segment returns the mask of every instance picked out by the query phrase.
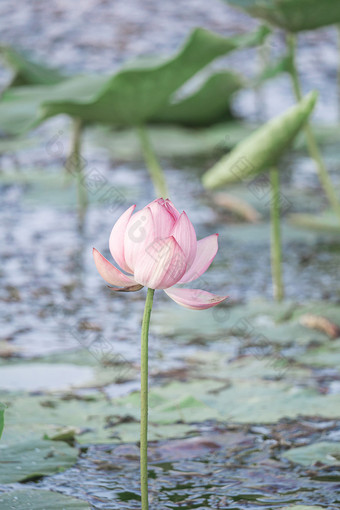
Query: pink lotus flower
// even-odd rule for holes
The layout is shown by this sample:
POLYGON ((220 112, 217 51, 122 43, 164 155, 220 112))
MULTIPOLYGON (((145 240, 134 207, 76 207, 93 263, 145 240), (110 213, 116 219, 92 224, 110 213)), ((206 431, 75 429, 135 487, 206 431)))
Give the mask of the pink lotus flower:
POLYGON ((116 262, 124 272, 119 270, 94 248, 93 254, 97 270, 104 280, 112 286, 113 290, 120 291, 138 291, 144 286, 153 289, 162 289, 177 303, 185 307, 198 310, 210 308, 225 300, 228 296, 219 296, 199 289, 181 288, 174 288, 174 285, 191 282, 197 279, 208 269, 218 250, 218 234, 214 234, 197 241, 195 229, 184 211, 180 214, 169 199, 156 199, 134 215, 135 205, 126 210, 116 222, 111 233, 109 243, 110 251, 116 262))

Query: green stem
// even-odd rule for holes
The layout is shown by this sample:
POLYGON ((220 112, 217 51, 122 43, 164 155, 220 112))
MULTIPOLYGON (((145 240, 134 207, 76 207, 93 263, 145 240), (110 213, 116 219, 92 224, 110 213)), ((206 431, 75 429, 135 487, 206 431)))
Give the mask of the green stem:
POLYGON ((338 112, 338 120, 340 120, 340 57, 340 24, 337 24, 338 44, 338 61, 337 80, 337 94, 338 112))
MULTIPOLYGON (((258 65, 259 70, 257 74, 261 77, 270 63, 270 52, 269 37, 265 39, 262 45, 259 46, 257 51, 258 65)), ((255 94, 257 109, 257 116, 259 121, 265 122, 266 116, 265 99, 265 95, 263 92, 263 88, 260 80, 255 86, 255 94)))
POLYGON ((277 168, 272 168, 270 171, 271 191, 272 195, 271 204, 271 257, 272 275, 274 291, 274 296, 277 301, 281 301, 284 297, 284 293, 282 277, 282 250, 281 239, 280 216, 280 190, 279 173, 277 168))
MULTIPOLYGON (((307 121, 304 128, 307 145, 310 155, 315 162, 319 178, 329 202, 340 221, 340 205, 331 180, 316 141, 310 122, 307 121)), ((287 40, 288 48, 291 59, 290 73, 295 96, 299 102, 302 98, 301 86, 296 66, 295 58, 296 54, 296 36, 293 34, 287 34, 287 40)))
POLYGON ((155 154, 150 141, 146 128, 143 126, 138 126, 137 131, 145 163, 149 172, 151 178, 156 192, 156 195, 167 199, 168 195, 167 184, 163 170, 155 154))
POLYGON ((148 510, 148 475, 147 452, 148 416, 148 340, 149 326, 152 307, 154 294, 154 289, 148 288, 142 324, 141 343, 141 419, 140 442, 140 464, 141 486, 141 490, 142 510, 148 510))
POLYGON ((83 129, 83 124, 80 118, 73 118, 73 125, 70 155, 66 164, 66 169, 76 177, 77 195, 78 216, 81 223, 83 221, 86 211, 88 203, 87 189, 86 186, 81 154, 81 145, 83 129))

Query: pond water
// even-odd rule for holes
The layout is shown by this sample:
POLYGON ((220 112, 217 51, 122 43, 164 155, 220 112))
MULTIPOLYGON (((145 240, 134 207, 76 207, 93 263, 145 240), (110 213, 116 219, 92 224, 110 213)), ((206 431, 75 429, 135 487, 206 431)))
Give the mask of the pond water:
MULTIPOLYGON (((290 225, 286 214, 283 227, 284 275, 287 299, 281 307, 272 303, 269 243, 269 199, 258 200, 249 187, 236 186, 230 191, 249 200, 264 216, 261 224, 245 224, 215 204, 213 196, 204 192, 199 177, 216 159, 218 150, 201 158, 163 159, 171 196, 178 209, 186 209, 200 237, 219 231, 220 250, 210 271, 197 283, 208 291, 230 294, 229 304, 202 313, 179 310, 162 291, 156 291, 150 338, 150 387, 156 390, 152 398, 150 446, 150 508, 223 509, 293 508, 303 504, 332 510, 340 507, 339 454, 332 449, 340 437, 339 407, 340 401, 340 344, 322 331, 312 330, 301 325, 301 315, 320 312, 340 328, 340 238, 326 233, 302 231, 290 225), (285 452, 326 442, 331 446, 325 453, 315 452, 306 460, 286 458, 285 452)), ((9 404, 9 426, 18 437, 55 435, 54 427, 74 426, 66 441, 80 447, 80 457, 63 472, 43 477, 31 471, 23 486, 16 477, 0 485, 0 493, 21 488, 43 488, 87 500, 93 509, 139 509, 138 406, 140 324, 146 292, 114 296, 96 272, 92 258, 92 245, 108 256, 108 238, 114 221, 132 202, 142 207, 155 196, 142 162, 110 161, 105 152, 92 144, 86 146, 84 154, 89 164, 100 169, 116 198, 113 205, 104 198, 90 197, 92 201, 83 229, 79 230, 74 205, 75 190, 60 171, 61 162, 50 157, 45 146, 61 130, 66 155, 68 125, 62 118, 36 130, 41 143, 2 158, 0 181, 0 310, 0 400, 9 404)), ((240 29, 248 19, 216 1, 208 16, 204 2, 189 2, 187 16, 179 19, 174 5, 167 2, 163 11, 153 2, 135 2, 127 9, 124 2, 116 2, 111 15, 116 30, 97 31, 90 23, 86 43, 84 32, 72 30, 79 15, 85 21, 96 12, 97 27, 108 15, 110 2, 83 2, 80 13, 56 1, 49 12, 44 2, 20 3, 16 13, 10 10, 10 2, 3 1, 0 8, 3 40, 21 42, 45 58, 55 50, 54 65, 63 64, 71 70, 102 70, 128 56, 155 50, 173 50, 190 27, 197 23, 219 31, 240 29), (146 35, 152 17, 154 30, 137 45, 137 33, 146 35), (15 28, 10 37, 7 28, 12 22, 15 28), (119 24, 133 14, 133 21, 119 24), (113 42, 119 50, 112 55, 113 42)), ((302 36, 302 58, 306 55, 303 79, 321 86, 321 98, 317 118, 333 123, 336 87, 329 87, 337 59, 334 28, 302 36)), ((282 192, 290 203, 289 212, 319 212, 326 206, 312 164, 301 150, 290 154, 282 163, 282 192)), ((272 115, 292 101, 288 85, 283 79, 267 86, 266 115, 272 115)), ((258 117, 259 109, 252 93, 246 92, 237 103, 238 113, 248 112, 249 121, 258 117)), ((338 144, 327 143, 323 148, 335 182, 339 184, 338 144)), ((230 56, 231 65, 247 73, 250 62, 230 56)), ((283 48, 279 35, 273 51, 283 48)), ((2 442, 11 444, 11 430, 2 442)))

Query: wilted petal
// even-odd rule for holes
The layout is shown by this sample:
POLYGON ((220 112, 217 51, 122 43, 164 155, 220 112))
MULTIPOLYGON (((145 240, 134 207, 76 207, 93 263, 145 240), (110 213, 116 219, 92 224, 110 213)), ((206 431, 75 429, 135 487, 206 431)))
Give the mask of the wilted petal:
POLYGON ((115 287, 121 287, 125 288, 134 287, 136 284, 135 280, 131 277, 124 274, 119 270, 112 264, 97 250, 93 247, 93 255, 96 266, 99 273, 104 280, 111 285, 115 287))
POLYGON ((173 288, 171 289, 166 289, 165 291, 171 299, 172 299, 178 304, 184 307, 196 310, 200 310, 207 309, 216 305, 227 299, 228 296, 218 296, 209 292, 198 289, 178 288, 173 288))
POLYGON ((192 281, 200 277, 208 268, 212 262, 218 250, 218 234, 213 234, 202 239, 197 242, 197 249, 196 256, 191 266, 178 283, 187 283, 192 281))
POLYGON ((136 263, 145 253, 145 248, 151 244, 155 240, 154 224, 153 217, 150 209, 146 207, 132 216, 129 221, 126 228, 124 238, 124 255, 126 263, 134 273, 136 263))
POLYGON ((173 237, 156 240, 149 245, 144 255, 137 260, 134 273, 135 280, 142 285, 146 286, 153 289, 164 289, 173 286, 183 275, 186 270, 186 258, 181 248, 173 237))
POLYGON ((137 205, 133 205, 122 214, 115 224, 111 232, 109 242, 109 246, 111 254, 114 259, 117 263, 123 270, 127 272, 132 273, 131 268, 127 264, 125 259, 124 250, 124 238, 126 229, 129 221, 134 210, 137 205))
POLYGON ((182 249, 186 257, 187 263, 187 267, 190 268, 195 258, 197 250, 197 240, 195 230, 191 222, 184 211, 179 218, 175 224, 171 234, 176 240, 182 249))
POLYGON ((148 206, 150 209, 154 220, 155 238, 165 238, 169 237, 173 227, 175 223, 175 219, 173 217, 164 206, 159 201, 163 199, 159 199, 154 201, 148 206))
POLYGON ((138 284, 134 284, 134 285, 127 287, 122 288, 108 287, 111 289, 117 292, 135 292, 140 290, 144 287, 142 285, 138 284))

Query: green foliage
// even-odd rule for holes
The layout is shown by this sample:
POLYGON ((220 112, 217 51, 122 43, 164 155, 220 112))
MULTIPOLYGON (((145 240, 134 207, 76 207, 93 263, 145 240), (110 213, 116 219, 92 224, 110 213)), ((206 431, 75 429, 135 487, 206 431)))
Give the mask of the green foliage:
POLYGON ((276 61, 268 64, 259 75, 255 78, 254 83, 255 86, 258 86, 262 84, 266 81, 275 78, 279 75, 286 72, 290 72, 292 64, 291 58, 288 54, 276 61))
POLYGON ((59 71, 37 63, 32 61, 23 54, 17 51, 13 47, 2 45, 0 48, 0 55, 5 63, 12 69, 14 74, 10 86, 35 85, 49 85, 59 83, 65 78, 59 71))
MULTIPOLYGON (((67 79, 56 85, 12 88, 5 93, 0 104, 0 128, 8 133, 16 134, 36 126, 44 120, 54 115, 63 114, 79 118, 86 123, 96 122, 114 124, 119 126, 138 125, 162 114, 164 108, 166 115, 176 115, 176 111, 172 110, 171 101, 172 95, 193 76, 215 59, 234 50, 262 43, 269 32, 264 26, 257 31, 249 34, 227 38, 201 28, 194 30, 177 54, 167 60, 152 60, 131 64, 112 76, 80 76, 67 79)), ((190 112, 199 99, 204 99, 205 94, 211 95, 212 86, 220 88, 222 78, 215 79, 193 98, 191 108, 186 101, 177 112, 181 119, 186 108, 190 112)), ((229 90, 236 88, 236 78, 228 77, 229 90)), ((228 94, 226 89, 226 99, 228 94)))
POLYGON ((258 17, 272 24, 291 32, 295 32, 313 29, 328 25, 335 24, 340 22, 340 3, 335 0, 226 0, 229 4, 242 9, 252 16, 258 17))
POLYGON ((297 104, 279 116, 273 119, 261 127, 234 148, 229 154, 225 156, 218 162, 207 172, 203 175, 203 183, 205 187, 211 189, 249 178, 261 172, 269 170, 271 166, 276 165, 281 156, 289 146, 304 124, 313 110, 317 97, 316 93, 312 92, 297 104))
POLYGON ((25 509, 44 510, 91 510, 89 504, 78 499, 53 492, 49 490, 29 489, 22 490, 16 490, 0 495, 0 504, 2 510, 21 510, 25 509))
POLYGON ((226 120, 231 117, 230 106, 230 99, 233 93, 242 88, 243 84, 242 79, 237 75, 233 73, 225 71, 211 75, 198 91, 178 102, 170 103, 162 109, 158 115, 151 119, 151 122, 161 123, 176 124, 190 126, 204 126, 218 122, 222 120, 226 120))

